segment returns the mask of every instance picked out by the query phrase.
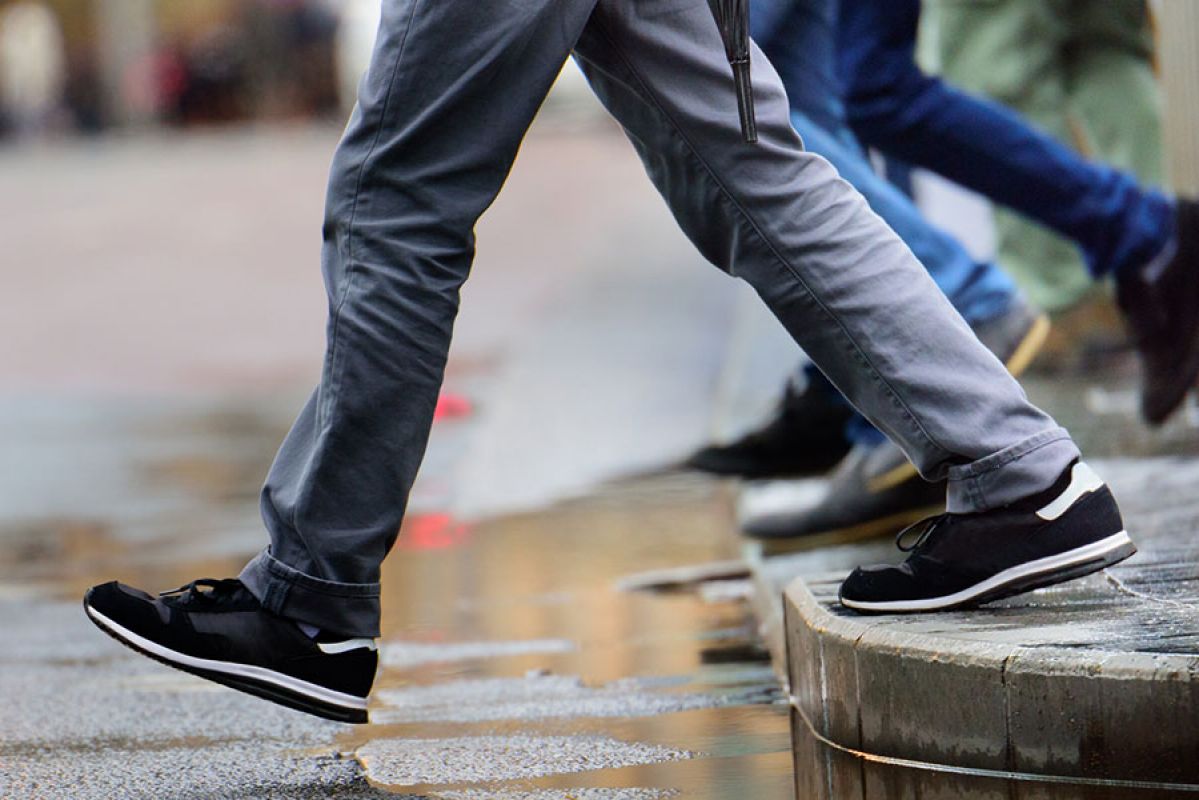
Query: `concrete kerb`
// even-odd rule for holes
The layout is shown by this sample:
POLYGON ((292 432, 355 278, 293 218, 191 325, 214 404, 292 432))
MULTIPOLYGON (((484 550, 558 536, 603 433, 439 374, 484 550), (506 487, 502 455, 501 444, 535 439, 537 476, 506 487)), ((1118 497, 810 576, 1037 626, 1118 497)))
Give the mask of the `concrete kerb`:
POLYGON ((825 750, 841 750, 837 757, 797 766, 797 785, 821 788, 816 796, 857 796, 868 769, 845 758, 847 750, 865 762, 877 757, 921 764, 933 769, 980 771, 979 777, 1052 782, 1126 782, 1130 791, 1153 788, 1182 791, 1199 790, 1199 730, 1192 719, 1199 706, 1199 658, 1184 654, 1099 652, 1094 650, 1027 646, 896 630, 887 617, 844 616, 837 611, 830 592, 833 582, 799 578, 790 583, 784 594, 785 632, 796 741, 815 735, 825 740, 825 750))

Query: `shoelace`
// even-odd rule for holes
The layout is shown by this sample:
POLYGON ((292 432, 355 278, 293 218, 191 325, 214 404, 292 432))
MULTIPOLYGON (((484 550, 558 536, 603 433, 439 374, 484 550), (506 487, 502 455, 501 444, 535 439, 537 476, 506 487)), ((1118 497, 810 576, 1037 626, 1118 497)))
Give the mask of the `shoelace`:
POLYGON ((936 529, 944 523, 949 516, 948 512, 922 519, 906 527, 898 533, 895 540, 897 548, 903 552, 912 552, 925 543, 936 529), (914 532, 917 538, 908 545, 905 540, 914 532))
POLYGON ((210 606, 216 605, 231 599, 236 595, 237 591, 243 588, 238 579, 219 579, 201 578, 172 590, 161 592, 159 596, 165 599, 169 599, 179 606, 193 606, 197 605, 210 606))

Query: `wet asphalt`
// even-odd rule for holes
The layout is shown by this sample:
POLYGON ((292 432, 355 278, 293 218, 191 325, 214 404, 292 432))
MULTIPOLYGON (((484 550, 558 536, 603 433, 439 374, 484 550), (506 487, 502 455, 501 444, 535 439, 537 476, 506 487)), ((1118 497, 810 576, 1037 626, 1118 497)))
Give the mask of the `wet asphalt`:
POLYGON ((1 225, 11 254, 38 267, 16 276, 0 310, 20 346, 0 354, 0 617, 7 645, 0 650, 0 798, 374 798, 387 796, 606 800, 668 798, 789 797, 791 782, 786 709, 737 580, 630 591, 645 571, 730 560, 731 496, 721 484, 658 471, 707 436, 729 396, 727 358, 748 295, 691 254, 619 133, 608 128, 536 129, 501 201, 480 226, 481 257, 466 291, 446 389, 467 402, 462 415, 437 423, 405 528, 385 567, 383 659, 368 727, 326 722, 215 686, 141 658, 92 628, 79 606, 86 587, 109 578, 160 591, 199 577, 231 576, 264 542, 256 493, 278 445, 319 371, 323 310, 316 256, 323 175, 337 130, 230 131, 180 138, 58 144, 44 149, 0 152, 0 167, 22 191, 0 197, 1 225))
MULTIPOLYGON (((404 530, 384 569, 382 662, 368 727, 320 721, 180 674, 128 652, 89 625, 78 602, 89 584, 115 578, 150 589, 168 589, 195 578, 231 576, 264 542, 256 506, 260 479, 319 371, 324 307, 316 264, 323 177, 336 130, 246 131, 0 153, 0 168, 20 191, 0 196, 0 231, 16 261, 36 266, 15 276, 0 305, 17 347, 0 349, 0 659, 0 798, 354 798, 409 797, 613 800, 784 798, 793 796, 787 710, 747 601, 750 586, 736 570, 735 499, 729 486, 662 469, 712 435, 728 435, 767 408, 797 353, 747 292, 699 261, 671 223, 620 135, 609 128, 556 129, 536 129, 501 200, 480 226, 480 258, 465 294, 446 389, 468 401, 464 415, 437 423, 404 530), (712 566, 692 581, 672 569, 712 566)), ((1136 402, 1127 380, 1063 383, 1056 376, 1027 382, 1096 457, 1193 455, 1197 415, 1191 406, 1163 432, 1128 424, 1136 402)), ((1151 493, 1136 462, 1127 462, 1120 484, 1151 493)), ((1169 491, 1189 497, 1186 481, 1169 491)))

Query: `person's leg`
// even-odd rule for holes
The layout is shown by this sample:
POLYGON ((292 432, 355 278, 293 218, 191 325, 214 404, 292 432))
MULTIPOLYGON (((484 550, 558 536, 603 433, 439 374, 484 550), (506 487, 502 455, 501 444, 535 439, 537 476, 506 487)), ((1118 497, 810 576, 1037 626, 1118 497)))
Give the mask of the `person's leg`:
POLYGON ((376 673, 380 566, 397 535, 408 492, 425 448, 457 308, 458 292, 473 259, 475 223, 499 191, 527 128, 590 15, 595 0, 496 0, 482 4, 460 0, 390 0, 384 4, 380 35, 352 117, 335 156, 327 196, 322 266, 329 298, 328 342, 322 379, 281 448, 263 489, 261 505, 271 544, 234 579, 197 582, 157 597, 111 581, 86 593, 85 612, 103 630, 132 648, 178 668, 293 708, 345 722, 367 722, 367 698, 376 673))
MULTIPOLYGON (((1028 321, 1027 329, 1011 330, 1016 340, 996 339, 992 351, 1007 363, 1009 356, 1019 355, 1023 368, 1028 350, 1019 347, 1027 341, 1034 351, 1046 333, 1048 323, 1034 315, 1029 317, 1010 280, 994 262, 974 260, 957 240, 929 223, 908 197, 876 173, 846 128, 840 138, 793 109, 792 123, 808 150, 826 158, 910 248, 962 316, 975 328, 1010 313, 1028 321)), ((821 472, 835 465, 851 445, 879 444, 884 437, 858 414, 849 414, 849 406, 820 372, 807 363, 798 368, 805 374, 792 377, 767 423, 732 442, 707 445, 690 456, 687 463, 693 469, 745 477, 764 477, 821 472)), ((921 487, 917 505, 927 507, 927 491, 921 487)), ((903 491, 893 493, 895 502, 903 502, 903 491)), ((796 97, 787 93, 794 109, 796 97)), ((862 512, 874 516, 863 503, 862 512)), ((894 508, 883 509, 893 517, 894 508)), ((914 469, 907 476, 918 477, 914 469)))
POLYGON ((261 505, 272 543, 242 571, 241 579, 268 610, 317 626, 359 636, 378 636, 380 565, 397 537, 409 490, 424 452, 456 314, 459 290, 473 261, 475 223, 500 190, 526 130, 590 14, 594 0, 528 0, 482 3, 399 0, 386 3, 379 40, 356 108, 333 161, 326 208, 323 268, 329 299, 328 345, 321 382, 286 438, 266 481, 261 505))
MULTIPOLYGON (((794 96, 788 92, 792 107, 791 121, 807 150, 825 157, 843 178, 862 194, 871 208, 897 233, 963 318, 976 330, 1010 312, 1028 321, 1028 328, 1009 331, 1018 338, 1002 337, 983 341, 1006 363, 1028 336, 1044 337, 1047 327, 1046 322, 1027 312, 1012 281, 994 261, 976 261, 957 239, 929 222, 910 198, 877 173, 862 151, 845 143, 853 134, 843 127, 841 136, 830 133, 797 110, 794 96)), ((852 444, 869 446, 881 443, 885 438, 863 418, 857 414, 846 424, 846 436, 852 444)), ((828 384, 814 369, 808 367, 809 381, 818 384, 828 384)), ((1024 367, 1024 351, 1014 372, 1018 374, 1024 367)))
POLYGON ((676 0, 674 13, 650 18, 634 0, 602 0, 575 51, 598 96, 624 126, 685 233, 711 263, 750 282, 809 356, 857 408, 904 449, 926 478, 949 477, 949 509, 958 512, 984 511, 1046 488, 1078 453, 1067 433, 1032 405, 996 357, 983 347, 906 247, 823 158, 805 151, 788 121, 787 100, 777 76, 757 48, 753 53, 760 142, 753 146, 740 143, 732 83, 704 0, 676 0))
MULTIPOLYGON (((870 205, 902 238, 960 313, 973 325, 998 317, 1013 307, 1015 286, 993 261, 976 261, 955 238, 928 223, 909 197, 876 173, 847 123, 836 59, 839 0, 755 0, 750 7, 755 40, 778 71, 792 111, 792 123, 808 149, 825 157, 867 200, 870 205)), ((819 371, 809 365, 802 367, 804 374, 790 379, 779 404, 765 424, 730 442, 707 445, 690 456, 686 465, 699 470, 744 477, 763 477, 820 472, 835 464, 848 448, 829 431, 843 430, 849 444, 878 443, 883 437, 859 416, 847 418, 841 398, 819 371)))
POLYGON ((671 14, 650 18, 637 0, 601 0, 575 51, 599 97, 622 124, 685 233, 712 264, 748 281, 797 341, 849 400, 902 447, 927 478, 948 478, 948 510, 921 541, 922 552, 945 553, 933 570, 913 562, 884 574, 852 575, 842 588, 844 604, 868 610, 874 604, 918 610, 978 602, 998 592, 1010 593, 1075 577, 1119 561, 1135 551, 1109 492, 1077 460, 1077 449, 1066 432, 1030 403, 1000 362, 978 340, 901 241, 822 157, 805 152, 787 119, 787 101, 777 75, 754 48, 759 143, 747 147, 741 140, 732 81, 704 0, 673 0, 671 14))

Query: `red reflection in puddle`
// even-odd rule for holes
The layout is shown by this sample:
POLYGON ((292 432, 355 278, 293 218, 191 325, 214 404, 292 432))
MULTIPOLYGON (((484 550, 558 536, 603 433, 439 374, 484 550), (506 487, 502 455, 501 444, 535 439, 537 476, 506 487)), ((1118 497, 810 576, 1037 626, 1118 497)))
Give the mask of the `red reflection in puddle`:
POLYGON ((401 530, 397 545, 406 550, 433 550, 446 549, 461 545, 469 539, 472 527, 466 523, 455 520, 452 516, 446 513, 430 513, 409 518, 401 530))
POLYGON ((470 415, 473 411, 473 406, 469 399, 461 395, 450 393, 442 393, 438 398, 433 419, 437 421, 462 418, 470 415))

